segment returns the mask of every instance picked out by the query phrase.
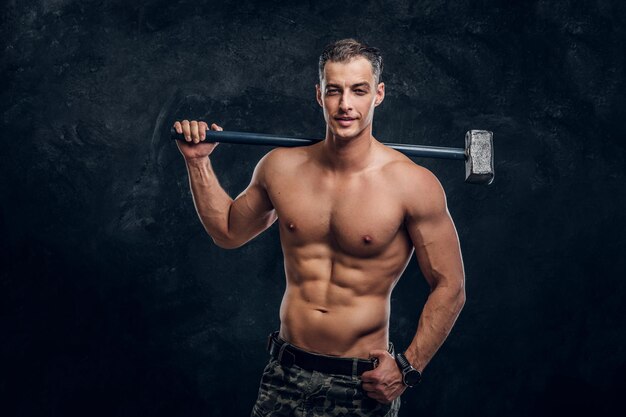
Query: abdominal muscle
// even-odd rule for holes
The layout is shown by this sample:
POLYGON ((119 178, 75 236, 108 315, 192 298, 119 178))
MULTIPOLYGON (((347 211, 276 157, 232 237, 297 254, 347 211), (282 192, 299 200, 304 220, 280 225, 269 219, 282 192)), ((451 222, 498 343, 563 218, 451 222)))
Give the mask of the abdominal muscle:
POLYGON ((380 261, 359 259, 355 264, 352 257, 345 264, 336 259, 331 261, 323 258, 303 260, 302 256, 289 256, 285 253, 287 284, 280 311, 281 326, 280 335, 283 339, 296 346, 311 352, 334 356, 368 358, 372 349, 388 349, 388 328, 390 312, 390 297, 391 291, 401 271, 380 269, 380 261))

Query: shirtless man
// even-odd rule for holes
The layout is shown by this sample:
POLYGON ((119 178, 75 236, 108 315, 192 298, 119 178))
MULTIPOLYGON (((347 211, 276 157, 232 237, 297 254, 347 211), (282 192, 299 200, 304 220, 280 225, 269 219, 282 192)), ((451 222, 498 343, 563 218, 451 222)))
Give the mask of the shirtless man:
MULTIPOLYGON (((261 159, 255 169, 249 186, 234 200, 222 189, 212 168, 209 156, 217 144, 203 143, 208 125, 203 122, 177 121, 173 127, 187 139, 177 143, 186 163, 195 205, 202 224, 217 246, 229 249, 240 247, 278 220, 286 274, 286 287, 280 311, 280 331, 271 335, 268 345, 272 356, 264 371, 252 416, 332 415, 396 416, 403 390, 419 381, 422 371, 448 335, 464 304, 464 271, 457 233, 447 208, 444 191, 434 175, 398 152, 383 145, 372 136, 372 121, 375 107, 381 104, 385 95, 385 85, 380 80, 382 61, 378 50, 347 38, 327 46, 319 59, 320 84, 316 86, 316 96, 327 124, 325 140, 307 147, 273 149, 261 159), (414 251, 431 291, 420 317, 415 336, 403 355, 395 353, 389 341, 390 295, 414 251)), ((223 130, 219 125, 212 124, 210 130, 223 130)))

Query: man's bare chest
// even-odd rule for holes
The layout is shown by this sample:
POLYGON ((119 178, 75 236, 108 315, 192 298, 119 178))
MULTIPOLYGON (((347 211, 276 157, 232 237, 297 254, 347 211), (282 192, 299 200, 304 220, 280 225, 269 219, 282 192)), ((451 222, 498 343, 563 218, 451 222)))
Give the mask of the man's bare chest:
POLYGON ((338 182, 321 179, 299 178, 291 177, 277 181, 268 191, 278 215, 282 241, 293 246, 301 246, 318 243, 325 244, 356 256, 374 256, 382 252, 393 240, 403 226, 404 215, 402 206, 396 194, 382 181, 355 178, 349 181, 338 182))

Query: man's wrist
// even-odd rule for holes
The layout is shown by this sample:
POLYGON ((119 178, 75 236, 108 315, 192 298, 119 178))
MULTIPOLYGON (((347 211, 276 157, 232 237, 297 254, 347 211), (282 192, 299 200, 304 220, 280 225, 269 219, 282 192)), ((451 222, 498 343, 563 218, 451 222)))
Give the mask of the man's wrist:
POLYGON ((407 359, 412 366, 421 373, 422 373, 423 370, 425 366, 423 362, 419 357, 416 351, 410 347, 403 353, 407 359))
POLYGON ((194 167, 202 166, 208 163, 209 162, 209 158, 208 156, 204 156, 202 157, 188 158, 184 158, 187 165, 194 167))
POLYGON ((395 358, 397 365, 401 371, 404 384, 409 387, 413 387, 421 381, 421 372, 414 368, 405 355, 401 353, 397 353, 395 358))

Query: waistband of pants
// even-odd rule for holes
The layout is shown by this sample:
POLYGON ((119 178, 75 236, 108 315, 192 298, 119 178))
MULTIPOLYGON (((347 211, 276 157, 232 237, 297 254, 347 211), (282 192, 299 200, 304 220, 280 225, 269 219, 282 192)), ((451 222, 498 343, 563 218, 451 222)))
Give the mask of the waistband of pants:
MULTIPOLYGON (((374 369, 377 365, 377 359, 368 360, 357 358, 347 358, 330 356, 309 352, 290 344, 278 336, 279 332, 275 331, 268 336, 267 349, 271 356, 279 362, 282 366, 289 367, 296 365, 303 369, 310 371, 316 371, 329 374, 335 374, 351 376, 359 376, 363 373, 374 369)), ((391 342, 388 350, 390 354, 394 355, 394 348, 391 342)))

